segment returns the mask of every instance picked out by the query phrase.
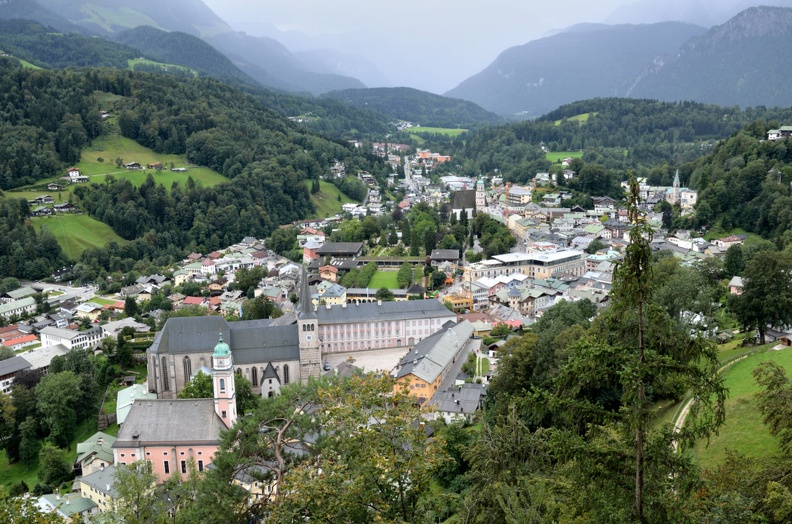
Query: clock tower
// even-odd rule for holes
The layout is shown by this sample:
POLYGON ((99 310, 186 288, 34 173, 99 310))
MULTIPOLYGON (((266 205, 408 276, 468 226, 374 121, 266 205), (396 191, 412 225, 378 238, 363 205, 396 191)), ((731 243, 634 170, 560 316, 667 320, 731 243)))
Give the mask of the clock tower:
POLYGON ((318 318, 314 310, 310 295, 305 267, 301 273, 301 291, 297 321, 299 342, 300 364, 300 379, 304 384, 310 377, 319 377, 321 372, 321 354, 318 330, 318 318))
POLYGON ((217 344, 214 349, 212 357, 212 374, 214 390, 214 397, 215 411, 222 420, 225 425, 229 428, 233 426, 237 418, 234 374, 233 367, 233 358, 229 345, 224 342, 221 333, 217 344))

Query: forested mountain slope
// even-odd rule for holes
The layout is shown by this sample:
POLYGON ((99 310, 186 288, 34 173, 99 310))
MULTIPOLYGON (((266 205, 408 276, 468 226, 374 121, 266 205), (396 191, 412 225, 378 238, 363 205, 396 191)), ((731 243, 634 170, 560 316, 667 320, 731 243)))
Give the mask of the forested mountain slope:
POLYGON ((702 27, 674 22, 666 22, 649 25, 622 25, 616 26, 586 25, 549 37, 540 39, 505 50, 484 70, 464 81, 444 95, 473 101, 488 110, 500 114, 522 113, 527 116, 538 116, 563 104, 595 97, 624 96, 638 74, 658 56, 674 54, 687 39, 705 32, 702 27))
POLYGON ((469 101, 446 97, 406 87, 391 88, 350 89, 341 91, 335 91, 322 95, 323 98, 330 98, 345 102, 351 105, 376 111, 393 120, 404 120, 431 127, 451 127, 498 123, 502 119, 494 114, 469 101))
POLYGON ((137 56, 139 52, 128 46, 98 38, 82 36, 78 33, 58 33, 36 22, 18 19, 0 20, 0 49, 7 53, 43 68, 87 67, 105 67, 128 68, 128 60, 137 56))
MULTIPOLYGON (((687 181, 692 188, 700 190, 693 225, 701 226, 718 225, 727 230, 737 227, 777 240, 779 244, 787 245, 792 243, 792 192, 789 187, 792 182, 792 140, 768 141, 766 131, 777 126, 778 121, 757 121, 719 144, 710 155, 695 162, 689 167, 690 177, 687 181)), ((781 123, 792 121, 789 116, 781 123)))
POLYGON ((116 41, 139 50, 148 58, 161 62, 185 66, 233 84, 258 85, 256 81, 236 67, 227 57, 199 38, 189 34, 177 31, 167 32, 148 26, 139 26, 116 35, 112 38, 116 41))
MULTIPOLYGON (((79 159, 80 151, 92 138, 108 132, 111 123, 100 120, 97 96, 113 95, 118 132, 157 152, 184 154, 191 163, 211 167, 232 181, 205 189, 190 179, 167 190, 150 179, 138 189, 124 179, 75 187, 76 202, 93 217, 108 224, 125 239, 134 240, 117 253, 118 246, 107 246, 114 256, 110 257, 105 250, 90 249, 82 256, 92 258, 92 268, 118 268, 143 257, 180 256, 184 248, 208 251, 236 242, 243 236, 265 237, 280 225, 303 217, 313 211, 305 181, 325 173, 335 160, 345 161, 348 169, 364 169, 380 177, 389 169, 384 163, 341 141, 336 142, 313 134, 266 109, 258 99, 213 79, 189 79, 108 69, 37 71, 19 68, 10 58, 0 62, 0 148, 11 153, 0 158, 0 187, 13 187, 62 175, 68 164, 79 159)), ((42 277, 21 271, 15 276, 42 277)))
POLYGON ((675 56, 659 61, 639 78, 628 94, 632 96, 668 100, 692 100, 723 105, 758 106, 792 106, 792 92, 787 85, 792 49, 792 9, 762 6, 745 10, 724 24, 712 28, 706 33, 687 42, 675 56))
MULTIPOLYGON (((446 140, 443 145, 461 166, 463 174, 475 176, 479 173, 497 170, 509 180, 520 183, 526 182, 538 172, 548 170, 551 165, 539 148, 540 141, 551 151, 582 151, 585 162, 599 164, 610 170, 620 170, 621 176, 630 168, 639 176, 648 176, 651 169, 664 164, 678 165, 706 155, 715 142, 731 135, 757 119, 776 119, 780 121, 792 121, 792 109, 757 108, 744 110, 690 102, 676 103, 618 98, 588 100, 565 105, 539 119, 472 131, 464 140, 446 140)), ((431 144, 441 144, 441 138, 434 137, 431 144)))

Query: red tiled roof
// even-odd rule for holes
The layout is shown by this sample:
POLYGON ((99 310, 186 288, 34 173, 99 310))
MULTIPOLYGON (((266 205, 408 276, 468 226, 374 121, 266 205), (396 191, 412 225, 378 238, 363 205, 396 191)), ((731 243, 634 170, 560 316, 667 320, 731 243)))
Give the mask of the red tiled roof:
POLYGON ((195 297, 189 296, 191 297, 186 297, 183 302, 183 304, 190 305, 202 305, 204 300, 203 297, 195 297))
POLYGON ((3 345, 10 347, 22 343, 26 343, 39 340, 37 336, 33 334, 31 334, 24 336, 15 338, 4 341, 3 345))

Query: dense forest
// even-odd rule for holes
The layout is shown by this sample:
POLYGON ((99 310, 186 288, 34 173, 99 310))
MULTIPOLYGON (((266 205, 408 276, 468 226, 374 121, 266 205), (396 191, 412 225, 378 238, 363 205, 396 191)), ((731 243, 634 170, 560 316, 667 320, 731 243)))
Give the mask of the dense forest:
POLYGON ((499 116, 489 112, 469 101, 441 96, 411 88, 389 88, 350 89, 323 94, 320 98, 329 98, 342 101, 352 106, 377 111, 392 120, 405 120, 429 127, 443 127, 450 128, 480 124, 495 124, 502 120, 499 116))
POLYGON ((113 40, 141 51, 146 58, 160 62, 185 66, 233 85, 240 85, 259 86, 259 84, 234 65, 232 61, 204 41, 197 37, 189 34, 178 32, 166 32, 150 26, 139 26, 116 35, 113 40))
POLYGON ((585 164, 597 164, 610 171, 620 171, 620 181, 627 170, 632 170, 636 175, 649 177, 651 170, 663 165, 678 165, 691 162, 710 153, 714 144, 759 119, 777 122, 792 121, 792 109, 758 107, 743 110, 690 102, 673 103, 650 100, 605 98, 582 101, 563 106, 537 120, 475 130, 459 138, 432 136, 429 145, 452 155, 455 166, 442 166, 471 176, 498 171, 508 181, 525 183, 537 173, 550 170, 552 163, 546 160, 539 146, 543 142, 549 151, 582 151, 585 164))
POLYGON ((739 227, 777 241, 779 245, 785 246, 792 242, 792 193, 789 188, 792 181, 792 140, 766 141, 766 132, 777 124, 757 121, 716 146, 712 154, 693 163, 685 170, 691 173, 687 184, 700 191, 695 215, 690 225, 701 226, 719 226, 726 230, 739 227))
MULTIPOLYGON (((150 179, 138 189, 125 180, 108 179, 105 183, 79 186, 73 191, 78 204, 94 217, 110 225, 123 238, 131 240, 146 236, 145 257, 150 260, 163 256, 178 257, 181 249, 212 250, 235 242, 245 235, 265 237, 278 225, 302 218, 313 211, 305 181, 325 174, 333 161, 344 161, 350 171, 365 170, 380 178, 390 169, 383 162, 341 141, 334 141, 315 135, 269 110, 258 100, 218 81, 206 78, 189 79, 108 69, 41 71, 20 68, 6 59, 0 79, 0 124, 5 130, 1 137, 5 151, 12 152, 0 159, 0 187, 12 188, 61 174, 67 163, 79 161, 81 147, 107 130, 108 124, 101 121, 95 99, 97 92, 118 95, 113 110, 118 114, 117 128, 124 135, 160 153, 185 154, 190 162, 217 170, 232 181, 207 189, 188 180, 184 185, 165 188, 150 179)), ((99 268, 122 270, 135 262, 135 258, 110 256, 111 245, 104 254, 90 249, 85 256, 99 268)), ((10 274, 28 278, 45 276, 42 271, 17 271, 10 274)))
POLYGON ((127 68, 127 60, 139 56, 139 52, 130 47, 99 38, 86 37, 76 33, 59 33, 36 22, 25 20, 14 19, 10 20, 0 20, 0 47, 4 52, 43 68, 88 67, 106 67, 127 68))

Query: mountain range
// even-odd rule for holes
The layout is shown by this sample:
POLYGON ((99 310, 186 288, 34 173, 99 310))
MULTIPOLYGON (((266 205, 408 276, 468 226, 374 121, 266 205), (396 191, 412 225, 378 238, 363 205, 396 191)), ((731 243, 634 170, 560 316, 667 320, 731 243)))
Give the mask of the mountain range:
MULTIPOLYGON (((427 122, 427 118, 456 125, 494 120, 491 114, 531 118, 539 116, 567 103, 598 97, 638 97, 671 101, 688 100, 725 105, 792 105, 792 93, 785 88, 783 76, 792 39, 792 9, 779 7, 753 7, 712 28, 681 22, 663 22, 647 24, 578 24, 555 34, 504 50, 490 65, 444 94, 453 101, 420 91, 376 89, 364 92, 365 85, 388 83, 374 63, 362 57, 329 49, 292 51, 277 40, 235 31, 201 0, 175 0, 159 3, 148 0, 0 0, 0 19, 30 19, 65 34, 79 33, 122 43, 126 48, 113 49, 105 44, 89 46, 94 53, 110 52, 113 60, 100 60, 95 64, 120 63, 132 48, 157 61, 181 65, 235 84, 261 85, 280 91, 313 95, 336 92, 328 97, 369 109, 377 108, 386 117, 427 122), (441 114, 447 109, 470 120, 450 122, 441 114), (482 107, 463 109, 458 100, 467 100, 482 107), (406 104, 397 114, 392 111, 397 104, 406 104)), ((58 64, 91 65, 89 56, 48 54, 39 46, 36 52, 19 46, 21 30, 15 26, 17 37, 3 40, 21 58, 33 58, 46 68, 58 64)), ((697 0, 680 11, 680 18, 690 18, 693 13, 708 13, 705 0, 697 0)), ((611 19, 634 19, 635 8, 625 7, 611 19)), ((731 7, 745 4, 751 0, 736 0, 713 15, 725 16, 731 7)), ((667 16, 667 7, 644 11, 647 17, 667 16)), ((67 42, 73 47, 86 44, 73 37, 67 42)), ((54 35, 37 29, 49 42, 54 35)), ((33 37, 26 35, 28 45, 33 45, 33 37)))

